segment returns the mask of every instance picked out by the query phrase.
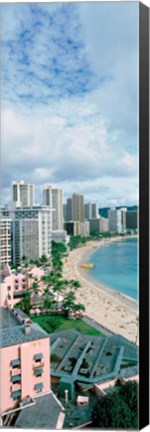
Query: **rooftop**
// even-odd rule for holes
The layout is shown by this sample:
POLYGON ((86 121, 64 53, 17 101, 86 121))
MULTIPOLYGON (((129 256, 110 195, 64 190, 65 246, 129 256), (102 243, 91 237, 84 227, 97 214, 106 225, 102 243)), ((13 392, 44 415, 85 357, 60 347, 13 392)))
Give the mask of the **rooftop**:
MULTIPOLYGON (((6 308, 1 307, 0 310, 0 314, 1 318, 0 323, 0 347, 5 347, 9 346, 28 342, 49 337, 47 333, 37 324, 35 323, 31 323, 30 326, 30 332, 27 336, 24 332, 24 330, 25 326, 17 319, 17 316, 14 316, 12 312, 6 308)), ((17 310, 13 312, 16 312, 20 318, 24 320, 24 319, 28 318, 26 314, 25 315, 22 311, 15 309, 17 310)))
POLYGON ((92 383, 103 382, 113 378, 118 377, 123 369, 125 375, 127 375, 127 371, 130 376, 132 376, 133 366, 138 368, 138 347, 119 335, 115 335, 106 337, 84 335, 75 330, 68 330, 68 331, 50 334, 51 346, 51 377, 69 377, 73 381, 77 381, 87 384, 92 383))
POLYGON ((18 428, 30 428, 39 429, 37 428, 44 429, 56 429, 57 422, 60 415, 62 411, 61 407, 52 393, 38 397, 34 399, 35 404, 27 407, 20 412, 14 426, 18 428))

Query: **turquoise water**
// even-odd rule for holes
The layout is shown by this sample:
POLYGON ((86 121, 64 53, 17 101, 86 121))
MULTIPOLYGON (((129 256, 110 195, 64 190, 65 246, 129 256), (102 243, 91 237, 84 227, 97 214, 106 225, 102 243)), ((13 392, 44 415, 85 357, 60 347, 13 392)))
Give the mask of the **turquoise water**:
POLYGON ((96 266, 89 271, 89 275, 108 286, 134 299, 138 300, 138 259, 137 255, 138 249, 138 243, 136 239, 129 239, 112 243, 111 243, 96 250, 90 257, 89 262, 91 262, 96 266))

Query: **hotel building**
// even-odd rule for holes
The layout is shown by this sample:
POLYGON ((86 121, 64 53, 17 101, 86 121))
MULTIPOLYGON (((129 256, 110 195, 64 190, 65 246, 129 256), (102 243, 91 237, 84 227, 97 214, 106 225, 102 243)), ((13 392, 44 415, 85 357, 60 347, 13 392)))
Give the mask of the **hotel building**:
POLYGON ((116 233, 121 233, 122 231, 122 218, 121 209, 118 210, 114 208, 111 208, 108 213, 108 224, 109 232, 116 233))
POLYGON ((18 205, 25 207, 32 207, 34 204, 34 185, 32 184, 27 184, 23 180, 19 181, 13 181, 11 185, 11 196, 12 202, 14 202, 18 203, 18 205))
POLYGON ((13 420, 13 427, 26 428, 61 429, 63 425, 65 414, 62 406, 51 390, 50 371, 50 340, 49 336, 38 324, 34 323, 19 309, 4 308, 0 307, 1 316, 0 325, 0 344, 1 366, 0 392, 1 396, 0 401, 0 418, 1 426, 8 427, 13 420))
POLYGON ((138 211, 127 211, 126 216, 126 227, 129 229, 137 229, 138 227, 138 218, 139 216, 138 211))
POLYGON ((46 206, 35 206, 31 208, 29 207, 18 207, 14 210, 7 209, 3 209, 2 213, 5 218, 12 218, 12 242, 11 246, 12 254, 12 263, 15 265, 20 265, 23 256, 26 256, 28 260, 33 259, 37 259, 44 255, 49 259, 51 255, 51 241, 52 221, 51 210, 46 206))
POLYGON ((84 197, 83 195, 74 193, 72 196, 72 220, 74 221, 78 221, 83 222, 84 220, 84 197))
POLYGON ((14 310, 10 310, 6 308, 1 308, 0 338, 1 356, 1 391, 0 410, 1 414, 13 409, 17 407, 21 401, 30 400, 38 394, 44 394, 50 392, 50 342, 49 337, 46 332, 37 325, 32 323, 22 311, 18 309, 14 310))
POLYGON ((92 205, 90 201, 89 203, 85 203, 84 206, 84 218, 88 220, 92 218, 92 205))
POLYGON ((10 264, 11 260, 11 219, 1 217, 0 224, 0 254, 1 268, 3 268, 6 264, 10 264))
POLYGON ((92 218, 96 218, 94 219, 99 218, 99 216, 98 205, 95 203, 91 203, 92 214, 92 218))
POLYGON ((43 190, 43 204, 47 206, 51 206, 53 210, 52 213, 52 230, 62 230, 63 228, 63 193, 62 189, 56 188, 49 185, 47 186, 45 186, 43 190))
POLYGON ((70 196, 68 199, 67 197, 66 210, 66 219, 64 220, 68 221, 72 221, 72 199, 70 196))

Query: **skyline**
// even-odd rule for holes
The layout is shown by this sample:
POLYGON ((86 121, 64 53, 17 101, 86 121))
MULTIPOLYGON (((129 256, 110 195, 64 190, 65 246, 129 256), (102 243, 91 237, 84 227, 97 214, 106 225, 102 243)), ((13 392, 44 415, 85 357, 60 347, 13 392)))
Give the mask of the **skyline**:
POLYGON ((101 206, 133 205, 138 203, 138 59, 138 4, 75 3, 39 4, 2 4, 2 39, 3 43, 2 104, 2 136, 3 194, 2 201, 7 202, 9 198, 10 183, 14 179, 24 178, 25 182, 34 183, 37 191, 35 201, 39 202, 43 184, 52 184, 66 191, 64 198, 71 195, 74 190, 84 194, 86 201, 94 200, 101 206), (126 67, 130 63, 130 70, 126 67))

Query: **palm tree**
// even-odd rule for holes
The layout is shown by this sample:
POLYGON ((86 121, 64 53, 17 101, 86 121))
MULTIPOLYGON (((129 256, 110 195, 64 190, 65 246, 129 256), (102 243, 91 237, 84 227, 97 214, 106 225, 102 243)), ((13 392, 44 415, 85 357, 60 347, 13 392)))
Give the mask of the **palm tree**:
POLYGON ((75 302, 76 298, 75 293, 73 291, 69 291, 71 292, 66 293, 65 297, 64 295, 63 308, 67 316, 69 316, 69 314, 73 311, 74 311, 75 306, 75 302))

